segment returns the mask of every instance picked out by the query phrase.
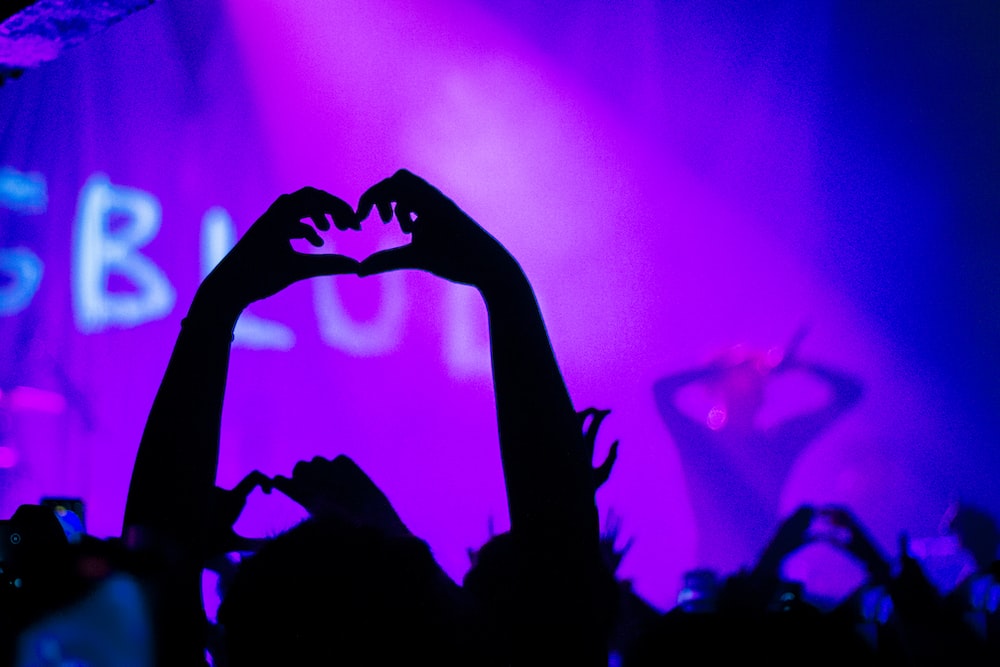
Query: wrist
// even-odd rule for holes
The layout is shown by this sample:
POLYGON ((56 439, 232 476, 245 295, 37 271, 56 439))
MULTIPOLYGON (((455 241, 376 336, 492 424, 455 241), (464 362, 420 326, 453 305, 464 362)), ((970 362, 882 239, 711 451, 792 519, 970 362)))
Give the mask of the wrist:
POLYGON ((197 334, 201 337, 213 337, 224 338, 231 342, 235 339, 235 323, 230 325, 221 320, 213 320, 189 315, 181 320, 181 326, 182 332, 193 333, 197 334))
POLYGON ((243 308, 222 297, 204 282, 196 294, 186 316, 182 321, 182 327, 187 330, 196 329, 200 331, 225 333, 232 336, 236 323, 242 312, 243 308))
POLYGON ((519 292, 532 291, 529 281, 518 264, 512 263, 511 265, 498 268, 492 272, 475 286, 488 304, 499 300, 506 299, 519 292))

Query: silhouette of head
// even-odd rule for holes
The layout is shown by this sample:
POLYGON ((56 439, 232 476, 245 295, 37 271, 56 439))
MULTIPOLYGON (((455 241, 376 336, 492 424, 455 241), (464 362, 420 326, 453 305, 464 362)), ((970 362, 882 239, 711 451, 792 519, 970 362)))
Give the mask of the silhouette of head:
MULTIPOLYGON (((463 586, 481 610, 493 636, 504 646, 519 632, 517 625, 524 620, 527 614, 523 606, 525 599, 540 601, 546 599, 542 590, 526 590, 526 579, 538 583, 534 577, 525 577, 523 568, 531 568, 533 564, 519 562, 514 536, 509 530, 493 536, 475 553, 472 566, 463 579, 463 586)), ((615 578, 613 564, 602 562, 597 564, 594 573, 598 607, 601 613, 594 627, 595 632, 603 633, 603 639, 609 640, 619 613, 619 586, 615 578)), ((499 657, 508 665, 512 658, 510 653, 501 653, 499 657)))
POLYGON ((240 564, 218 612, 230 665, 289 664, 329 665, 404 664, 431 662, 435 664, 486 664, 480 626, 464 601, 461 590, 441 571, 424 542, 412 537, 388 536, 373 528, 357 525, 337 515, 308 519, 263 545, 257 553, 240 564))
POLYGON ((968 551, 980 569, 987 569, 997 557, 997 552, 1000 547, 1000 529, 992 515, 979 507, 955 502, 949 508, 942 521, 943 527, 948 533, 955 535, 963 548, 968 551))
POLYGON ((513 630, 510 623, 517 618, 517 606, 518 602, 516 554, 512 535, 508 530, 490 538, 475 554, 472 565, 463 580, 463 587, 476 601, 484 612, 488 623, 500 640, 505 645, 513 630))
POLYGON ((717 358, 716 363, 723 369, 721 374, 709 385, 719 404, 718 408, 724 412, 715 416, 714 423, 720 427, 724 425, 739 428, 751 428, 757 414, 763 406, 765 398, 765 388, 768 372, 772 369, 765 355, 748 351, 744 345, 738 345, 728 350, 717 358))

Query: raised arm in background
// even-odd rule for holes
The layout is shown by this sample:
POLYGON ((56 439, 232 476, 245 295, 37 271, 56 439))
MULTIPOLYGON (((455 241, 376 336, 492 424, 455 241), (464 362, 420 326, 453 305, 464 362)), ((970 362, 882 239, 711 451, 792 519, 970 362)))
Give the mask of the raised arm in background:
POLYGON ((315 188, 305 188, 277 199, 200 285, 185 319, 149 415, 134 466, 124 518, 123 535, 170 550, 178 562, 177 580, 172 588, 182 616, 172 619, 169 633, 183 635, 173 638, 172 656, 187 665, 201 660, 205 651, 197 635, 201 630, 201 567, 212 542, 211 530, 215 523, 211 511, 218 461, 222 410, 233 330, 242 310, 255 301, 271 296, 298 280, 319 275, 354 273, 359 263, 344 256, 296 253, 290 240, 305 239, 317 248, 324 244, 316 230, 330 229, 329 214, 338 228, 358 227, 351 207, 338 198, 315 188))
POLYGON ((740 360, 717 359, 705 365, 663 377, 654 384, 654 394, 661 417, 670 431, 683 438, 685 432, 694 429, 701 431, 721 430, 730 425, 749 430, 756 430, 755 416, 763 406, 767 382, 777 375, 792 371, 805 373, 826 386, 829 394, 821 406, 793 416, 771 428, 772 439, 797 445, 808 443, 859 402, 864 388, 854 375, 821 363, 802 359, 797 352, 807 330, 803 326, 793 337, 776 362, 767 354, 756 354, 740 360), (719 391, 726 421, 693 418, 680 409, 677 396, 682 389, 695 383, 704 383, 719 391))
POLYGON ((403 170, 369 188, 359 200, 358 216, 362 221, 375 207, 384 223, 396 217, 403 231, 412 235, 410 244, 376 253, 362 262, 359 276, 401 269, 420 269, 456 283, 471 285, 481 293, 488 312, 493 374, 502 464, 507 492, 512 535, 518 555, 522 605, 514 651, 519 664, 607 664, 602 634, 595 629, 598 571, 600 560, 598 519, 594 499, 594 475, 581 434, 580 422, 555 359, 534 292, 519 264, 508 251, 440 191, 408 171, 403 170))

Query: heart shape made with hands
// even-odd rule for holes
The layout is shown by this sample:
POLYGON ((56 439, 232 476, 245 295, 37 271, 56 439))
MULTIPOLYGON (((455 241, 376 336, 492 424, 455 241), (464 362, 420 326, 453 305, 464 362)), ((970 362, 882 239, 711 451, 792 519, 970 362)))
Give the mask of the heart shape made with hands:
POLYGON ((445 212, 463 215, 458 207, 427 182, 405 170, 401 170, 369 187, 361 196, 356 211, 342 199, 317 188, 307 187, 278 199, 269 212, 283 202, 283 208, 297 217, 297 224, 289 228, 291 240, 301 239, 308 243, 299 243, 292 247, 301 254, 327 256, 333 255, 327 249, 333 245, 338 249, 335 254, 358 263, 358 275, 369 275, 399 268, 424 268, 410 246, 414 239, 412 235, 420 213, 445 212), (372 226, 368 225, 364 241, 339 235, 336 239, 329 233, 334 228, 340 232, 349 230, 362 231, 362 222, 371 217, 372 210, 377 211, 383 223, 381 231, 373 235, 379 239, 376 250, 372 251, 372 226), (356 247, 369 253, 365 256, 350 251, 356 247), (394 226, 389 224, 394 218, 398 223, 394 226))
POLYGON ((807 531, 807 536, 810 541, 819 541, 831 543, 837 545, 847 545, 853 540, 852 526, 855 520, 846 510, 836 507, 821 507, 816 509, 807 531))
MULTIPOLYGON (((285 212, 294 214, 294 224, 288 227, 289 239, 304 239, 314 247, 306 254, 325 259, 311 259, 313 275, 353 273, 364 276, 402 269, 419 269, 457 283, 479 284, 499 272, 518 271, 516 263, 503 246, 436 188, 421 178, 404 169, 368 188, 361 196, 356 211, 338 197, 314 188, 305 188, 287 197, 285 212), (338 231, 359 230, 374 209, 385 224, 396 219, 400 234, 409 236, 409 241, 400 245, 398 235, 394 240, 397 245, 385 246, 359 261, 339 251, 343 243, 337 241, 339 257, 336 261, 328 253, 316 253, 325 244, 319 233, 331 230, 330 218, 338 231), (316 227, 306 223, 310 218, 316 227), (355 271, 347 270, 355 265, 355 271)), ((299 277, 306 277, 308 271, 303 268, 299 277)))
POLYGON ((403 224, 395 219, 395 214, 391 213, 390 219, 380 223, 375 215, 369 215, 363 219, 353 218, 350 227, 339 226, 328 221, 322 228, 314 218, 302 218, 301 223, 315 230, 322 245, 317 245, 315 240, 306 237, 292 239, 292 247, 296 252, 315 256, 328 256, 334 254, 347 258, 357 263, 357 269, 348 273, 356 275, 372 275, 361 273, 361 266, 376 253, 407 247, 413 241, 412 232, 403 232, 403 224))
POLYGON ((356 524, 372 527, 387 535, 407 537, 411 534, 384 493, 354 461, 345 455, 339 455, 332 460, 317 456, 308 461, 300 461, 295 465, 291 476, 278 475, 269 477, 255 470, 250 473, 231 490, 215 489, 215 505, 224 545, 258 544, 260 540, 244 538, 233 533, 232 529, 244 507, 251 492, 258 487, 267 495, 276 489, 303 507, 313 516, 335 515, 356 524))
POLYGON ((279 197, 251 227, 207 277, 203 285, 232 315, 254 302, 271 296, 300 280, 322 276, 350 274, 366 276, 403 269, 415 269, 428 272, 455 283, 471 285, 481 289, 500 288, 524 277, 518 264, 502 245, 437 189, 409 172, 402 170, 372 186, 362 194, 356 210, 339 197, 310 186, 279 197), (360 231, 362 223, 375 208, 385 224, 395 218, 400 232, 410 237, 408 243, 378 250, 359 261, 343 253, 342 239, 327 244, 319 234, 333 229, 360 231), (338 252, 328 252, 336 244, 338 252))

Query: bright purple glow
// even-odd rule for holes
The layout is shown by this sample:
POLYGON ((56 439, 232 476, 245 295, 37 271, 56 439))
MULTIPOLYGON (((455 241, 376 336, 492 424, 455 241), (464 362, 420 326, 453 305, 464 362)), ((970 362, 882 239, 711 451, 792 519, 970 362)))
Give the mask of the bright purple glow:
MULTIPOLYGON (((31 175, 34 206, 0 196, 0 251, 25 246, 44 262, 44 274, 28 304, 0 320, 6 355, 0 390, 29 385, 66 398, 62 412, 37 394, 26 411, 9 410, 0 450, 23 458, 3 479, 2 512, 44 495, 83 496, 93 532, 113 535, 119 528, 134 452, 181 318, 201 276, 227 242, 228 223, 242 233, 277 195, 311 183, 353 203, 366 186, 405 166, 436 184, 510 248, 534 284, 576 407, 612 408, 598 440, 599 460, 613 440, 621 440, 618 464, 598 498, 602 514, 613 509, 634 544, 621 569, 658 606, 671 606, 710 526, 697 524, 691 501, 697 487, 657 411, 651 386, 666 374, 758 350, 756 373, 770 372, 800 342, 799 356, 858 374, 865 386, 863 403, 804 447, 779 489, 778 512, 786 514, 803 502, 848 504, 890 551, 898 530, 930 535, 951 494, 979 484, 962 460, 976 456, 978 422, 963 400, 967 392, 920 355, 873 291, 884 287, 887 257, 924 261, 911 247, 932 247, 927 217, 944 208, 945 191, 916 187, 883 145, 868 145, 833 123, 836 86, 827 79, 836 25, 822 11, 788 10, 784 16, 733 16, 710 3, 574 3, 554 17, 483 3, 338 2, 335 12, 318 0, 289 3, 160 3, 0 91, 0 174, 31 175), (72 248, 83 195, 94 174, 163 209, 159 230, 140 252, 176 292, 176 304, 139 325, 80 333, 71 278, 84 268, 72 248), (896 240, 890 249, 872 247, 842 218, 854 216, 896 240), (836 171, 833 157, 847 155, 852 168, 836 171)), ((233 353, 223 426, 219 484, 229 488, 252 469, 286 475, 298 459, 347 453, 369 473, 455 578, 468 568, 467 551, 507 524, 481 300, 473 291, 410 273, 363 280, 345 276, 303 284, 253 308, 233 353)), ((815 378, 793 372, 773 376, 754 426, 764 430, 824 403, 828 392, 815 378)), ((824 594, 841 592, 860 576, 853 564, 828 548, 810 547, 787 566, 824 594)), ((301 509, 275 495, 254 495, 238 528, 249 536, 274 533, 301 517, 301 509)), ((734 427, 732 407, 720 402, 721 386, 691 386, 678 397, 685 410, 720 434, 734 427)), ((327 233, 329 246, 357 258, 406 238, 372 218, 362 234, 327 233)), ((771 484, 766 453, 733 448, 726 453, 753 489, 771 484)))
POLYGON ((17 464, 19 457, 17 451, 10 447, 4 446, 0 446, 0 468, 8 469, 13 467, 17 464))
POLYGON ((66 411, 66 399, 58 393, 32 387, 18 386, 9 391, 3 398, 9 410, 16 412, 23 411, 29 411, 53 415, 58 415, 66 411))

